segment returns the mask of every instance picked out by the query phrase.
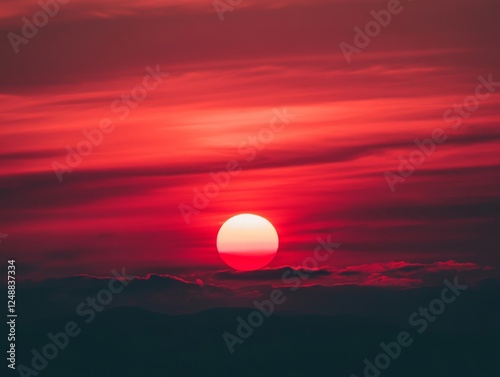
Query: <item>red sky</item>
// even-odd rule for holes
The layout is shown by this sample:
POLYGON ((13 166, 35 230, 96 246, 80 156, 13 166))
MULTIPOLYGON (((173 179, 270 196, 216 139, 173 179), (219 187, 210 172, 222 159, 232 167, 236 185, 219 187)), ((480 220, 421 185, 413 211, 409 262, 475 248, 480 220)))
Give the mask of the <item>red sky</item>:
POLYGON ((398 262, 432 264, 440 262, 473 263, 479 269, 499 266, 500 182, 499 92, 484 100, 457 131, 442 119, 445 111, 474 93, 480 75, 500 81, 498 1, 405 2, 403 11, 348 65, 339 48, 341 42, 353 43, 354 28, 371 20, 370 11, 386 8, 386 1, 288 1, 270 2, 246 0, 220 22, 211 1, 109 1, 105 2, 72 0, 16 54, 7 39, 8 32, 20 33, 23 15, 29 18, 40 9, 35 1, 10 1, 0 5, 1 53, 0 72, 0 193, 0 232, 9 234, 0 247, 23 265, 23 279, 38 279, 78 274, 109 275, 110 269, 126 266, 129 273, 144 275, 151 272, 181 276, 201 275, 225 269, 214 247, 218 227, 233 214, 249 212, 264 216, 274 224, 280 236, 280 251, 271 266, 298 265, 316 248, 316 237, 329 234, 343 246, 324 264, 335 269, 398 262), (414 139, 427 139, 436 127, 444 128, 450 138, 392 193, 383 173, 397 170, 400 155, 407 157, 415 148, 414 139), (64 163, 68 144, 73 148, 84 138, 82 131, 97 128, 102 118, 111 118, 117 126, 60 184, 52 168, 53 161, 64 163), (192 205, 193 191, 212 181, 208 173, 224 170, 229 160, 239 161, 242 171, 187 225, 178 209, 181 203, 192 205), (111 109, 111 103, 143 81, 147 66, 170 73, 123 121, 111 109), (237 148, 257 134, 274 118, 273 109, 285 109, 296 116, 250 162, 237 148))

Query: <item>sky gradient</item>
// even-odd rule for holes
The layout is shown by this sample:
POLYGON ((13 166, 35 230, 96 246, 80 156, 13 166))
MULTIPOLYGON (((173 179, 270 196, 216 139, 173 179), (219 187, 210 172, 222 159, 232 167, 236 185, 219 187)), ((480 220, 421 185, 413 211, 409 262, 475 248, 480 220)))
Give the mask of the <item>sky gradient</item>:
MULTIPOLYGON (((405 2, 403 11, 359 54, 347 63, 338 45, 353 42, 355 26, 363 27, 372 17, 369 11, 387 8, 386 1, 280 1, 272 3, 246 0, 220 20, 210 1, 111 1, 105 2, 72 0, 15 54, 7 36, 9 32, 20 33, 23 15, 29 18, 41 8, 33 1, 11 1, 0 5, 1 42, 0 83, 0 233, 9 234, 1 246, 7 256, 16 258, 23 271, 19 279, 35 280, 76 275, 110 276, 110 270, 126 267, 128 273, 145 277, 151 273, 237 286, 242 282, 222 262, 215 247, 217 232, 224 221, 239 213, 256 213, 274 223, 280 238, 280 248, 268 271, 278 271, 285 266, 301 266, 317 245, 317 237, 329 235, 342 246, 324 264, 323 284, 349 284, 409 287, 433 282, 432 274, 449 270, 499 277, 500 148, 500 93, 491 93, 456 131, 442 115, 475 93, 480 75, 500 82, 499 1, 477 1, 405 2), (449 138, 392 192, 383 174, 398 171, 399 156, 407 158, 416 147, 414 140, 428 139, 436 128, 442 128, 449 138), (59 182, 53 163, 66 164, 67 145, 74 149, 105 118, 111 119, 113 130, 59 182), (187 222, 178 206, 193 206, 194 195, 235 161, 238 167, 225 187, 187 222), (129 95, 154 69, 164 73, 144 99, 123 110, 122 94, 129 95), (253 141, 274 123, 277 127, 265 144, 253 141), (395 273, 395 269, 409 266, 419 273, 395 273)), ((279 275, 257 277, 261 284, 278 279, 279 275)), ((244 280, 256 283, 251 273, 244 280)))

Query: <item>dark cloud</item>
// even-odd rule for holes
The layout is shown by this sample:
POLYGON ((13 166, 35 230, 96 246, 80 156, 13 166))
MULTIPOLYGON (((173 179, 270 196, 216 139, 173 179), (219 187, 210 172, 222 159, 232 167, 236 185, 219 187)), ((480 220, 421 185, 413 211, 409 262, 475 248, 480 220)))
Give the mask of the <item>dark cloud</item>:
MULTIPOLYGON (((144 277, 136 277, 127 284, 122 292, 113 295, 112 303, 106 308, 118 306, 137 306, 154 310, 161 310, 172 314, 192 312, 222 305, 234 296, 234 292, 226 287, 209 284, 201 284, 200 281, 190 282, 176 276, 151 274, 144 277)), ((20 306, 27 318, 31 318, 40 316, 49 318, 74 313, 79 304, 86 301, 90 297, 95 297, 103 290, 109 290, 109 285, 113 277, 96 277, 83 275, 64 278, 50 279, 37 282, 26 282, 19 285, 19 296, 24 298, 20 302, 20 306), (44 308, 34 312, 33 308, 44 308), (33 312, 33 316, 27 315, 33 312)), ((123 271, 117 271, 118 276, 123 271)))
POLYGON ((215 279, 228 280, 261 280, 265 281, 272 280, 281 280, 288 275, 292 274, 296 275, 299 274, 307 275, 310 280, 318 277, 322 277, 331 275, 331 271, 326 267, 311 269, 301 267, 283 266, 284 267, 270 268, 266 268, 254 271, 240 271, 228 270, 216 272, 213 276, 215 279))
POLYGON ((0 154, 0 160, 27 160, 43 158, 52 157, 56 157, 60 156, 60 150, 53 149, 51 150, 41 150, 37 151, 33 150, 18 152, 8 153, 4 153, 0 154))
POLYGON ((333 275, 336 279, 335 282, 356 284, 364 286, 371 286, 401 288, 418 287, 424 285, 430 285, 435 284, 447 276, 451 272, 472 278, 486 274, 494 268, 487 266, 480 266, 474 263, 450 260, 445 262, 423 263, 412 263, 400 261, 393 261, 385 263, 376 263, 351 266, 343 268, 332 268, 333 275))
POLYGON ((343 268, 333 268, 334 274, 351 276, 352 275, 382 273, 392 274, 402 276, 415 275, 421 273, 437 273, 445 271, 454 271, 461 272, 465 271, 486 270, 492 269, 489 266, 481 267, 475 263, 467 262, 459 262, 452 260, 443 262, 425 263, 414 263, 399 261, 393 261, 385 263, 375 263, 351 266, 343 268))

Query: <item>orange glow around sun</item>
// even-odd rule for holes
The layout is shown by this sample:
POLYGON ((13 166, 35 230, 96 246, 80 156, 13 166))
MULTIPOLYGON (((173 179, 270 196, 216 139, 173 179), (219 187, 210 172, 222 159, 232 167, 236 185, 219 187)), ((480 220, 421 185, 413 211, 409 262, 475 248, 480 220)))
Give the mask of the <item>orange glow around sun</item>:
POLYGON ((273 260, 278 250, 279 240, 277 232, 273 225, 266 218, 252 214, 241 214, 230 218, 223 224, 218 233, 217 238, 217 249, 222 260, 228 265, 236 270, 245 271, 256 270, 266 266, 273 260))

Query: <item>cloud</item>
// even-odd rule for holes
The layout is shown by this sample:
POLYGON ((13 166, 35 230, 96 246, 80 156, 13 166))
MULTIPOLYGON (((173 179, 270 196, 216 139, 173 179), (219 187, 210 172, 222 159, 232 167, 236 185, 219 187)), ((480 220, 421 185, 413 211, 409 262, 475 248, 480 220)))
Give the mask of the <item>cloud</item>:
POLYGON ((449 272, 462 273, 479 273, 491 270, 494 267, 486 266, 482 267, 475 263, 469 262, 459 262, 452 260, 429 263, 415 263, 400 261, 394 261, 383 263, 375 263, 350 266, 342 268, 332 268, 332 277, 338 280, 336 281, 369 286, 392 287, 412 287, 435 283, 449 272))
POLYGON ((419 286, 424 282, 420 279, 402 278, 393 278, 377 273, 367 276, 367 279, 361 285, 384 287, 405 287, 403 288, 419 286))
MULTIPOLYGON (((110 304, 105 306, 105 311, 117 307, 136 307, 172 315, 189 314, 216 308, 254 308, 254 302, 269 299, 272 290, 281 289, 286 299, 284 303, 275 308, 277 312, 287 313, 308 314, 372 316, 384 317, 405 316, 415 310, 415 304, 438 297, 443 283, 442 278, 432 286, 420 287, 422 282, 417 278, 402 277, 398 278, 377 273, 369 275, 361 284, 315 285, 309 283, 295 290, 285 286, 276 287, 270 284, 261 285, 257 290, 255 286, 233 288, 202 282, 192 282, 172 275, 153 275, 135 278, 122 292, 114 295, 110 304)), ((91 297, 96 297, 102 289, 107 289, 110 278, 101 278, 86 276, 76 276, 68 278, 47 280, 34 283, 19 283, 19 296, 24 298, 19 303, 19 311, 24 313, 23 319, 28 322, 52 318, 70 317, 78 320, 77 306, 91 297)), ((475 284, 461 273, 459 282, 476 287, 471 291, 478 292, 485 297, 494 297, 494 291, 500 289, 500 281, 493 279, 475 284)))
POLYGON ((450 259, 449 261, 428 263, 413 263, 401 261, 394 261, 383 263, 376 263, 357 265, 340 268, 336 267, 323 267, 311 270, 301 267, 286 266, 245 272, 230 270, 218 271, 210 276, 215 280, 238 282, 238 288, 245 288, 244 281, 256 282, 254 288, 262 290, 259 286, 281 282, 280 286, 286 287, 296 284, 296 280, 287 284, 283 283, 283 277, 292 278, 298 278, 302 281, 302 285, 315 285, 309 281, 316 279, 315 283, 327 286, 332 286, 340 284, 353 284, 361 286, 375 286, 400 288, 422 286, 436 283, 449 272, 462 273, 462 274, 488 271, 494 269, 489 266, 482 267, 475 263, 469 262, 458 262, 450 259))
POLYGON ((361 274, 369 274, 388 273, 407 276, 422 273, 436 273, 446 271, 455 271, 460 272, 464 271, 485 270, 492 269, 489 266, 481 267, 475 263, 469 262, 457 262, 453 260, 448 260, 450 261, 427 263, 414 263, 399 261, 393 261, 385 263, 375 263, 351 266, 343 268, 333 269, 334 274, 346 276, 355 276, 361 274))
POLYGON ((330 269, 326 267, 311 269, 301 267, 283 266, 284 267, 269 268, 253 271, 242 271, 226 270, 217 272, 212 276, 216 279, 227 280, 256 280, 260 281, 273 280, 281 280, 289 274, 300 275, 307 275, 308 279, 312 279, 331 275, 330 269))
MULTIPOLYGON (((137 306, 153 310, 161 310, 172 314, 192 312, 222 305, 234 296, 234 291, 228 288, 211 284, 207 284, 200 281, 191 282, 175 276, 169 275, 150 274, 143 277, 135 276, 120 293, 113 295, 112 303, 107 308, 118 306, 137 306)), ((100 277, 84 275, 62 278, 57 278, 44 280, 37 282, 26 282, 19 285, 19 292, 25 299, 20 305, 30 313, 32 308, 38 308, 39 316, 49 318, 69 314, 74 314, 77 306, 91 297, 95 297, 102 290, 107 288, 112 277, 100 277)))

